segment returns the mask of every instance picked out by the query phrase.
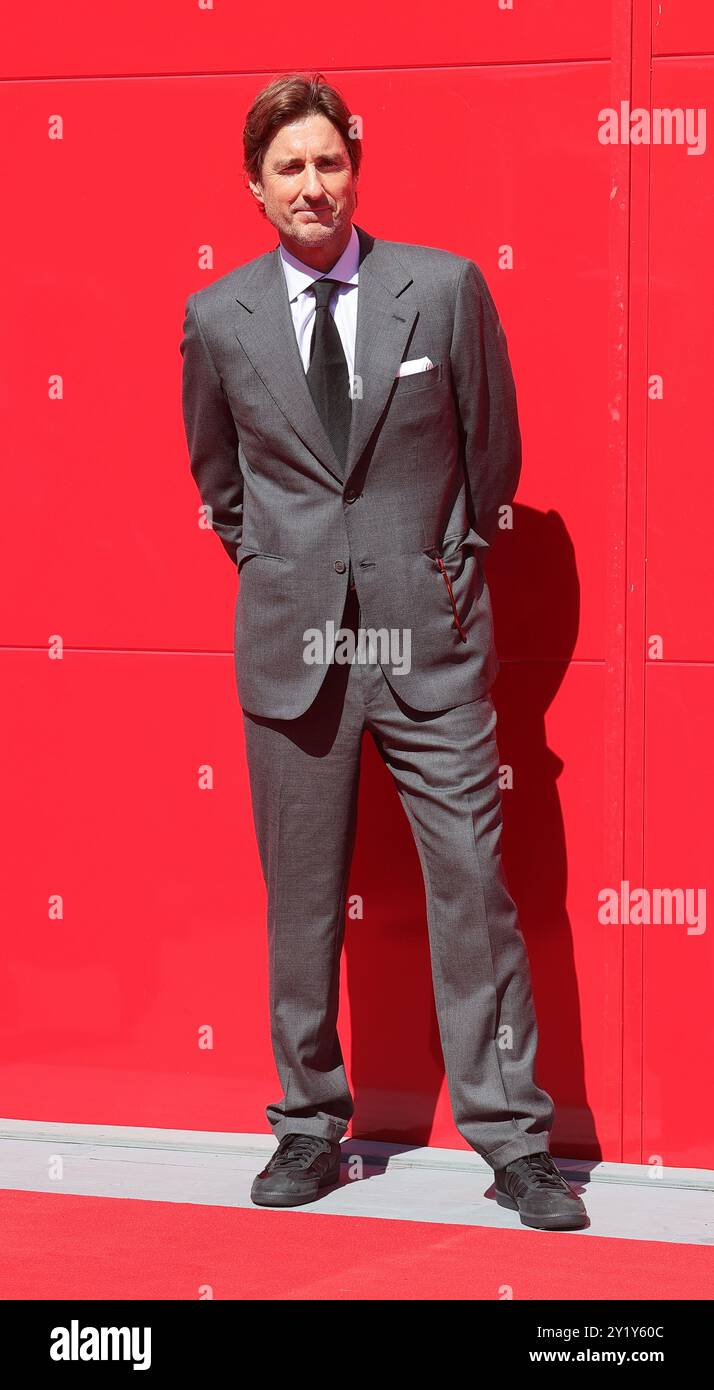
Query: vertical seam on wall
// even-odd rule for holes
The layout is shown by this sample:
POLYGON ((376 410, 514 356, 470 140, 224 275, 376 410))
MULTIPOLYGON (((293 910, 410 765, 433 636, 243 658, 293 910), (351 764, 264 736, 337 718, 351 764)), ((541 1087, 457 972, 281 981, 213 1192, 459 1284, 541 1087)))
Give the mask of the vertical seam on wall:
MULTIPOLYGON (((603 870, 607 884, 622 881, 625 851, 626 790, 626 742, 625 727, 627 676, 627 525, 630 310, 631 178, 630 146, 610 146, 610 177, 608 367, 609 425, 608 437, 607 586, 606 660, 604 701, 603 870)), ((606 1111, 611 1108, 618 1132, 619 1160, 623 1158, 625 1139, 623 1130, 626 1111, 626 1048, 622 1007, 625 987, 625 944, 621 925, 618 948, 604 948, 604 1027, 607 1034, 611 1029, 619 1041, 615 1045, 618 1073, 605 1102, 606 1111)), ((610 100, 614 107, 630 96, 632 75, 633 0, 613 0, 610 87, 610 100)))
MULTIPOLYGON (((644 342, 645 384, 648 378, 650 352, 649 341, 650 313, 650 281, 652 146, 647 145, 647 237, 644 248, 645 291, 644 342)), ((644 886, 645 860, 646 787, 647 764, 646 760, 647 700, 646 650, 643 642, 641 661, 643 665, 642 699, 641 760, 642 771, 641 784, 641 881, 644 886)), ((647 607, 647 571, 646 567, 649 440, 650 409, 649 396, 645 393, 647 405, 645 416, 643 466, 643 554, 642 577, 642 610, 646 633, 647 607)), ((642 983, 640 1003, 640 1054, 642 1061, 640 1072, 640 1162, 644 1157, 644 960, 645 931, 643 923, 640 927, 641 945, 640 954, 642 983)), ((653 61, 652 0, 648 5, 648 38, 647 53, 648 61, 647 106, 651 109, 653 61)))
MULTIPOLYGON (((647 439, 649 406, 647 392, 649 287, 648 282, 651 155, 650 144, 634 147, 628 143, 629 177, 629 238, 626 509, 625 518, 625 568, 623 854, 622 878, 643 884, 645 816, 644 781, 646 664, 646 604, 645 583, 647 439)), ((623 966, 621 1007, 623 1047, 622 1161, 642 1162, 644 1147, 644 1076, 643 1053, 644 1005, 644 926, 636 934, 632 924, 620 924, 623 966)), ((632 108, 651 104, 651 0, 620 0, 629 7, 630 36, 628 97, 632 108)))

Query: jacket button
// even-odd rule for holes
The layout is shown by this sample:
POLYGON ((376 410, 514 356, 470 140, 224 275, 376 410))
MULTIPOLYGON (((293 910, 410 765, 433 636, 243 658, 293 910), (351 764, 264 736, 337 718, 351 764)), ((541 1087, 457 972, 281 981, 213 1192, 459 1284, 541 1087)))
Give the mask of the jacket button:
POLYGON ((339 573, 344 573, 347 567, 344 561, 340 560, 336 560, 334 563, 334 569, 339 573))
POLYGON ((356 492, 352 490, 349 490, 344 493, 344 498, 347 503, 353 503, 357 498, 356 492))

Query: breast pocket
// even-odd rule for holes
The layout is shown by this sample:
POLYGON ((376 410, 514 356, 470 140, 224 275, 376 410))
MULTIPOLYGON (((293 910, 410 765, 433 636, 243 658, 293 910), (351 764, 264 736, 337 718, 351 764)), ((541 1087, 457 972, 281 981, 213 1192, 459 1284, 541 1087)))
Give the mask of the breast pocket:
POLYGON ((433 389, 440 384, 443 378, 443 371, 442 364, 437 364, 432 368, 395 378, 394 399, 399 399, 419 392, 433 389))

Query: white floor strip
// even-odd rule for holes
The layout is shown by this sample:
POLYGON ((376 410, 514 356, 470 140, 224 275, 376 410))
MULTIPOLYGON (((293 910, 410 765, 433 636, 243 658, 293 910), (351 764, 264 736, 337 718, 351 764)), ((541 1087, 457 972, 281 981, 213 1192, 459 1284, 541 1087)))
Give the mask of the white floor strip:
MULTIPOLYGON (((272 1134, 228 1134, 9 1120, 0 1120, 0 1188, 16 1190, 250 1208, 278 1220, 283 1211, 257 1208, 250 1201, 251 1182, 277 1144, 272 1134), (57 1155, 62 1157, 61 1176, 52 1176, 57 1155)), ((371 1140, 345 1140, 341 1182, 315 1202, 293 1210, 313 1213, 517 1229, 526 1232, 517 1215, 497 1206, 493 1197, 492 1170, 475 1152, 389 1144, 371 1140)), ((666 1168, 658 1178, 647 1166, 557 1159, 559 1168, 585 1201, 592 1223, 586 1230, 567 1234, 708 1245, 714 1244, 714 1170, 666 1168)))

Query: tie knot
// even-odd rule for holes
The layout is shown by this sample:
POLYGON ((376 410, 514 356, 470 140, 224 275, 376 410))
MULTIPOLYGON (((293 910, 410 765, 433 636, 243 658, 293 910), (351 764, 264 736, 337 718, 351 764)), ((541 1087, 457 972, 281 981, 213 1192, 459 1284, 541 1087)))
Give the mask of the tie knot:
POLYGON ((333 290, 341 284, 341 282, 333 279, 323 277, 314 281, 311 287, 315 296, 317 308, 319 309, 328 307, 328 303, 333 290))

